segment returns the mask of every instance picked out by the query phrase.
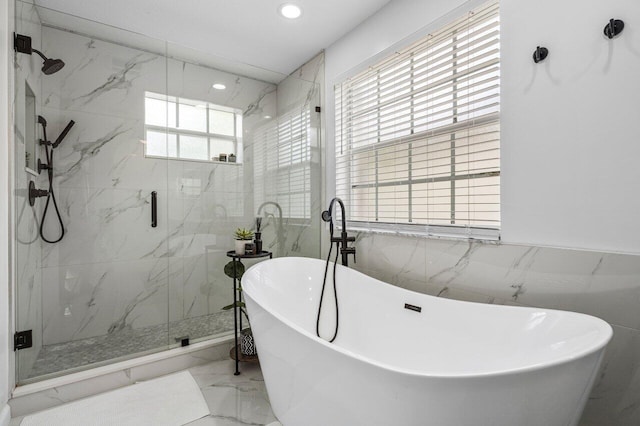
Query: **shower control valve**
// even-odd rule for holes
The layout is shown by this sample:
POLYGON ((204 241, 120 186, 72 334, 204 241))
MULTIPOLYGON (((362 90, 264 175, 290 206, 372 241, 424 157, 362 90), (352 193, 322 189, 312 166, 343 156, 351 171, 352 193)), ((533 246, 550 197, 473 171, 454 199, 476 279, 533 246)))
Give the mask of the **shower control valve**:
POLYGON ((41 197, 47 196, 49 193, 49 191, 45 190, 36 189, 35 185, 33 181, 30 181, 29 186, 29 202, 30 206, 34 206, 36 198, 41 197))
POLYGON ((38 167, 38 172, 39 174, 43 171, 41 170, 50 170, 51 168, 50 166, 44 163, 43 164, 39 158, 38 160, 38 164, 37 169, 38 167))

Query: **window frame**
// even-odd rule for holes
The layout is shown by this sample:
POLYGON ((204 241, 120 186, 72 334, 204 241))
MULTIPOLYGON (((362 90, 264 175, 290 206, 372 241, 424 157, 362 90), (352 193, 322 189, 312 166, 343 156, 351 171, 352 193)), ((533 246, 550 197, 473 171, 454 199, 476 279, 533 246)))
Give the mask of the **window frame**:
POLYGON ((167 156, 155 155, 151 155, 147 153, 147 143, 144 144, 144 158, 165 159, 183 161, 209 163, 234 164, 240 165, 243 163, 242 159, 241 146, 243 145, 242 130, 242 111, 238 109, 219 105, 208 102, 159 94, 152 92, 145 92, 145 105, 147 99, 153 99, 162 101, 167 104, 171 103, 175 103, 175 119, 176 127, 169 127, 168 107, 167 110, 167 126, 156 125, 147 123, 145 111, 145 141, 148 140, 148 133, 149 131, 176 136, 176 150, 177 156, 170 156, 167 149, 167 156), (200 131, 184 129, 180 129, 180 105, 186 105, 190 106, 205 105, 206 115, 206 131, 200 131), (180 157, 181 136, 189 136, 206 138, 207 160, 180 157), (210 110, 220 111, 233 114, 233 124, 234 134, 233 136, 216 133, 210 131, 210 110), (233 153, 236 157, 236 162, 222 161, 214 161, 212 159, 216 153, 211 152, 212 139, 216 139, 225 140, 233 143, 234 151, 233 153))
MULTIPOLYGON (((501 166, 497 171, 456 173, 455 149, 455 133, 464 130, 478 128, 495 124, 499 129, 500 117, 500 103, 498 99, 497 112, 457 122, 457 114, 455 73, 458 71, 454 52, 452 71, 453 123, 429 131, 414 133, 414 125, 410 124, 411 134, 407 136, 398 136, 381 142, 380 133, 374 142, 359 142, 363 146, 352 147, 351 135, 346 133, 354 129, 343 123, 352 119, 350 108, 338 104, 351 96, 349 90, 342 87, 352 79, 369 79, 374 89, 367 89, 374 92, 379 106, 382 90, 381 83, 385 80, 388 85, 389 75, 382 75, 379 68, 375 77, 371 71, 375 71, 377 66, 388 63, 405 48, 410 54, 410 73, 408 87, 411 96, 406 99, 410 102, 408 119, 412 123, 416 120, 415 111, 415 85, 414 52, 407 50, 413 45, 429 38, 433 34, 424 34, 413 41, 404 41, 376 56, 374 65, 360 68, 361 72, 351 72, 336 80, 334 95, 335 111, 336 146, 334 152, 336 156, 336 193, 340 193, 340 185, 348 189, 349 199, 345 201, 349 210, 353 209, 353 189, 366 187, 375 188, 375 199, 369 204, 363 204, 375 212, 368 220, 355 220, 347 217, 347 227, 351 230, 387 233, 394 233, 442 237, 490 240, 500 240, 500 219, 497 220, 497 226, 491 226, 464 224, 456 224, 456 181, 501 176, 501 166), (413 185, 432 182, 445 181, 451 182, 449 199, 451 220, 451 224, 413 223, 413 185), (450 173, 441 177, 412 178, 413 150, 412 141, 452 134, 452 152, 449 163, 451 167, 450 173), (404 145, 408 151, 407 156, 407 178, 388 182, 379 182, 378 154, 383 148, 404 145), (404 205, 408 210, 408 222, 380 221, 380 210, 379 189, 385 187, 398 187, 407 185, 407 200, 404 205), (352 183, 352 175, 355 155, 361 152, 376 156, 375 165, 367 170, 376 178, 374 182, 359 184, 352 183), (337 182, 340 170, 345 172, 342 183, 337 182)), ((463 12, 458 12, 432 32, 437 34, 461 19, 466 14, 473 15, 474 11, 470 11, 467 6, 463 12)), ((499 23, 500 17, 498 1, 490 1, 480 5, 477 9, 497 7, 496 16, 499 23)), ((452 42, 452 51, 457 52, 456 33, 452 32, 446 39, 452 42)), ((500 86, 500 54, 498 50, 498 77, 497 90, 499 100, 500 86)), ((382 109, 377 107, 377 125, 380 130, 382 121, 380 116, 382 109)), ((500 202, 498 198, 498 218, 501 211, 500 202)), ((498 135, 498 156, 500 151, 500 139, 498 135)), ((498 195, 501 183, 497 183, 498 195)))

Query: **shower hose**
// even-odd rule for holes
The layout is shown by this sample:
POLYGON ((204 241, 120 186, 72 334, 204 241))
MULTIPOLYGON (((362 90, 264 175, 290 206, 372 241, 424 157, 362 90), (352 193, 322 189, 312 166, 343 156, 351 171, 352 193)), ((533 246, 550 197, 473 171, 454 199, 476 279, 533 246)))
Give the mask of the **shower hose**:
MULTIPOLYGON (((330 226, 331 243, 329 252, 327 257, 324 274, 322 289, 318 308, 316 326, 316 335, 321 338, 319 328, 320 318, 325 290, 328 272, 333 245, 333 224, 331 221, 330 226)), ((336 253, 333 268, 333 286, 335 301, 335 330, 333 336, 328 342, 331 343, 336 339, 338 333, 339 325, 338 299, 336 287, 336 271, 339 252, 339 242, 336 242, 336 253)))
POLYGON ((47 169, 49 186, 45 206, 40 225, 39 232, 42 240, 48 243, 56 243, 62 240, 65 234, 64 226, 57 203, 53 187, 53 148, 49 149, 49 146, 45 146, 45 153, 48 165, 47 169), (53 203, 60 227, 61 232, 59 238, 52 240, 48 240, 44 235, 44 225, 48 210, 51 200, 53 203))

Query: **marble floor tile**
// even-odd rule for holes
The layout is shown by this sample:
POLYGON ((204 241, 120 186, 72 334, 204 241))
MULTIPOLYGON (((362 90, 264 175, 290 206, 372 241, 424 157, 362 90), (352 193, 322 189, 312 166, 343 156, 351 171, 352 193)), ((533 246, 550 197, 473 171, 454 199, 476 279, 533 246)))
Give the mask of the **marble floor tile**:
POLYGON ((208 417, 189 424, 193 425, 264 425, 277 421, 272 413, 260 367, 254 364, 241 364, 240 369, 241 373, 238 377, 233 375, 234 362, 230 360, 223 360, 189 369, 202 391, 212 414, 208 417))
MULTIPOLYGON (((281 426, 272 413, 260 367, 255 364, 242 364, 240 368, 241 372, 240 376, 234 376, 234 360, 222 360, 188 369, 196 381, 204 396, 211 413, 209 416, 197 420, 188 424, 188 426, 233 426, 256 425, 281 426)), ((10 426, 19 426, 23 417, 11 419, 10 426)))

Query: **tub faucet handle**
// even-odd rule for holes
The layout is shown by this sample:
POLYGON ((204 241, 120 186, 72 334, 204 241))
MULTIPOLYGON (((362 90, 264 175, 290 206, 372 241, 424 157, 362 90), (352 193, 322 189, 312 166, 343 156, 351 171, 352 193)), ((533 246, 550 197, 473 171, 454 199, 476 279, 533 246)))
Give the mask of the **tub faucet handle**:
POLYGON ((356 248, 354 247, 347 247, 342 249, 342 253, 345 253, 348 257, 349 253, 353 255, 354 263, 358 263, 356 261, 356 248))

